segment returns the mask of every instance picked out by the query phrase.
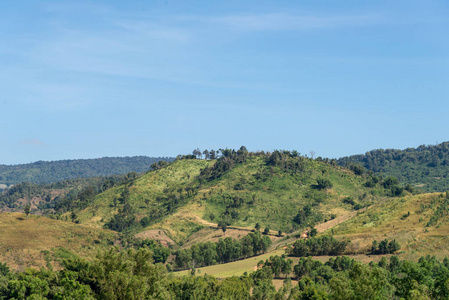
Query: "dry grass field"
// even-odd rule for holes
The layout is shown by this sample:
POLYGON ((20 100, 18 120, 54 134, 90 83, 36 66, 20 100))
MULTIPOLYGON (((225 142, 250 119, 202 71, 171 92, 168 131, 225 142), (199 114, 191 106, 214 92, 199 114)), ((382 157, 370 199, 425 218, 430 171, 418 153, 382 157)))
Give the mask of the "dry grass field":
POLYGON ((354 252, 366 252, 374 240, 380 241, 385 239, 398 241, 401 246, 399 253, 401 259, 417 260, 420 256, 433 255, 440 259, 449 256, 449 220, 448 216, 443 217, 435 225, 428 226, 428 223, 433 214, 433 210, 429 209, 425 211, 421 211, 421 206, 431 205, 432 200, 440 196, 440 192, 431 194, 425 194, 392 199, 388 201, 375 206, 368 210, 359 214, 353 218, 333 228, 336 238, 348 238, 351 242, 354 252))
POLYGON ((75 257, 94 258, 99 249, 104 249, 115 241, 115 235, 113 232, 81 225, 50 219, 45 217, 30 215, 28 221, 24 213, 0 213, 0 262, 6 262, 12 269, 21 270, 27 267, 32 267, 37 268, 50 266, 56 269, 60 267, 61 258, 75 257))

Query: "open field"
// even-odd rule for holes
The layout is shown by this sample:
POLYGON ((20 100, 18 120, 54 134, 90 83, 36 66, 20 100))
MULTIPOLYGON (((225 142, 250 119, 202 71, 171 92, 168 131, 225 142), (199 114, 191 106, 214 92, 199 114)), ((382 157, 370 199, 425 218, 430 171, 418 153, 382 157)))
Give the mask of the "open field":
MULTIPOLYGON (((272 252, 242 260, 229 263, 210 266, 205 267, 196 269, 197 271, 196 275, 202 276, 202 275, 206 274, 214 276, 220 278, 236 276, 242 276, 245 272, 249 273, 255 271, 257 267, 257 263, 261 260, 265 260, 274 255, 281 255, 286 252, 283 250, 277 250, 272 252)), ((190 270, 185 270, 183 271, 173 273, 179 276, 190 274, 190 270)))

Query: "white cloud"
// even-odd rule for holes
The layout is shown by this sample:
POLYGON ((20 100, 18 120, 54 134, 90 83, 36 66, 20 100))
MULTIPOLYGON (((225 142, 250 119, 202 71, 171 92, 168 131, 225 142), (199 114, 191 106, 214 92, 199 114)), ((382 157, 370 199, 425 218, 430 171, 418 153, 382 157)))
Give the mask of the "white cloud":
POLYGON ((278 13, 274 14, 264 14, 242 15, 232 15, 214 18, 210 20, 221 23, 235 29, 253 31, 265 31, 269 30, 273 31, 286 30, 306 30, 324 28, 331 28, 351 26, 362 26, 377 23, 381 20, 380 16, 374 14, 343 16, 325 16, 303 15, 295 15, 283 13, 278 13))

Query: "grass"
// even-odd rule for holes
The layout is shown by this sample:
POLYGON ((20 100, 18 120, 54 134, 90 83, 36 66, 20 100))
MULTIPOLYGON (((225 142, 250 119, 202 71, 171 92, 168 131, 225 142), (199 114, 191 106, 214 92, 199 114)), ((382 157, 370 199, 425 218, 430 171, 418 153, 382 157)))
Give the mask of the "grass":
POLYGON ((402 259, 406 259, 415 260, 422 256, 429 255, 436 255, 439 260, 449 255, 449 238, 447 234, 449 227, 448 217, 440 222, 435 226, 426 226, 432 215, 432 209, 425 212, 420 212, 420 205, 425 205, 430 203, 434 197, 438 197, 439 193, 432 193, 391 199, 387 201, 375 206, 351 219, 346 222, 334 227, 334 233, 336 237, 349 238, 353 246, 356 245, 357 251, 366 251, 371 245, 374 240, 380 241, 386 239, 390 240, 395 239, 400 243, 401 247, 400 251, 402 259))
POLYGON ((298 229, 292 219, 304 205, 310 205, 317 214, 321 214, 324 219, 330 219, 332 215, 341 216, 354 210, 353 206, 341 202, 344 197, 352 197, 356 203, 366 206, 381 200, 377 195, 383 193, 380 188, 369 189, 364 186, 365 180, 362 176, 356 176, 349 170, 314 160, 304 159, 304 170, 294 172, 267 165, 264 156, 251 156, 243 163, 239 163, 216 179, 211 181, 197 179, 202 169, 212 165, 215 161, 196 160, 192 159, 175 161, 168 166, 154 172, 150 172, 128 184, 112 188, 97 196, 93 204, 87 208, 77 213, 79 221, 84 224, 101 228, 107 223, 123 204, 118 202, 125 189, 129 189, 128 203, 132 205, 137 222, 147 216, 154 222, 145 228, 136 227, 132 233, 136 233, 151 229, 161 229, 179 245, 185 244, 190 236, 208 226, 205 222, 216 223, 224 219, 232 226, 251 228, 258 222, 263 230, 267 227, 274 232, 278 231, 287 232, 298 229), (321 176, 333 182, 333 188, 326 190, 318 190, 313 187, 321 176))
MULTIPOLYGON (((196 275, 201 276, 205 274, 211 275, 216 277, 221 278, 236 276, 242 276, 245 272, 250 273, 254 271, 257 266, 257 263, 261 260, 265 260, 274 255, 280 255, 284 254, 285 250, 276 250, 276 251, 246 259, 225 264, 214 265, 196 269, 196 275)), ((183 270, 185 271, 176 272, 172 273, 177 276, 181 276, 190 274, 191 270, 183 270)))
POLYGON ((114 242, 115 238, 115 234, 109 231, 89 227, 32 215, 26 220, 25 214, 19 213, 0 213, 0 260, 7 263, 13 269, 22 270, 27 267, 32 267, 36 268, 47 267, 49 260, 49 256, 53 260, 52 264, 54 268, 59 268, 61 260, 69 256, 76 257, 83 257, 87 259, 93 258, 100 249, 104 249, 114 242))
MULTIPOLYGON (((129 197, 128 201, 132 205, 138 220, 148 215, 152 208, 161 206, 161 201, 157 198, 164 197, 167 193, 167 189, 176 190, 184 188, 194 181, 201 169, 207 166, 210 162, 202 160, 179 160, 174 162, 170 165, 155 172, 150 172, 132 182, 129 186, 129 197)), ((119 202, 116 208, 114 205, 114 199, 119 199, 126 186, 122 185, 108 190, 98 195, 92 205, 78 213, 78 220, 83 224, 101 227, 116 213, 121 205, 119 202)))
MULTIPOLYGON (((294 225, 292 219, 304 205, 309 204, 324 215, 324 219, 329 219, 331 214, 344 215, 353 210, 352 206, 341 201, 345 197, 352 197, 359 203, 366 205, 379 201, 383 197, 375 196, 382 192, 378 189, 369 189, 364 186, 364 179, 343 168, 309 160, 306 169, 302 172, 293 174, 266 165, 264 157, 255 156, 247 159, 245 163, 236 165, 221 177, 209 182, 203 182, 198 188, 198 193, 189 199, 189 204, 172 215, 167 217, 162 221, 151 226, 151 228, 162 228, 166 230, 178 231, 170 227, 193 215, 209 222, 215 223, 224 218, 233 226, 253 228, 258 222, 263 228, 267 227, 274 231, 288 232, 294 225), (319 176, 324 176, 333 182, 333 189, 320 191, 312 188, 319 176), (236 199, 241 199, 241 204, 234 208, 228 206, 236 199), (271 173, 267 178, 258 178, 254 175, 271 173)), ((179 241, 184 242, 189 236, 178 232, 172 232, 173 238, 179 237, 179 241)))

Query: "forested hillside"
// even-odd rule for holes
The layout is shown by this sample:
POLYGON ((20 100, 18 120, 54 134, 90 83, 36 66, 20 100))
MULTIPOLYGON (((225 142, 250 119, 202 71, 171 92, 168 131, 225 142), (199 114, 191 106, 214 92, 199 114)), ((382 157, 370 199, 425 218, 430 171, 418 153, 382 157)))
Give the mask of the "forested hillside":
POLYGON ((100 176, 109 176, 119 174, 125 174, 131 172, 141 173, 150 169, 152 164, 156 163, 161 160, 166 161, 173 161, 175 158, 165 157, 157 157, 135 156, 133 157, 108 157, 93 159, 87 159, 65 160, 48 162, 44 161, 40 161, 28 164, 14 165, 0 165, 0 184, 5 184, 9 186, 23 182, 27 182, 39 184, 56 182, 69 179, 84 178, 100 176))
POLYGON ((103 176, 87 178, 70 179, 48 184, 38 184, 27 182, 22 182, 7 189, 0 193, 0 211, 6 211, 10 212, 17 211, 22 211, 24 207, 27 203, 31 205, 31 210, 36 213, 43 214, 49 213, 55 211, 60 211, 64 212, 74 206, 79 207, 83 205, 79 203, 86 203, 97 194, 106 190, 116 185, 121 184, 131 179, 134 179, 141 175, 135 172, 131 172, 123 175, 103 176))
POLYGON ((431 192, 441 192, 449 189, 449 142, 444 142, 437 145, 422 145, 416 148, 408 148, 404 150, 390 149, 379 149, 370 151, 362 155, 356 155, 340 158, 337 163, 342 166, 353 163, 360 164, 367 169, 379 174, 386 176, 395 176, 403 183, 407 183, 424 191, 431 192))

